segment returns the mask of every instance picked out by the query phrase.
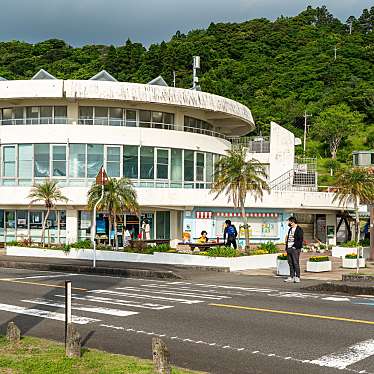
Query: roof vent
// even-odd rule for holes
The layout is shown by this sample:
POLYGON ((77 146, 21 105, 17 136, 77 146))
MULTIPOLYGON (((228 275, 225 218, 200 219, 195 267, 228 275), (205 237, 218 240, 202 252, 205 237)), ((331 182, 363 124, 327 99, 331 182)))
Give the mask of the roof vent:
POLYGON ((105 70, 103 70, 97 74, 89 79, 90 80, 102 81, 106 81, 119 82, 114 77, 105 70))
POLYGON ((56 80, 56 78, 45 70, 43 69, 41 69, 30 79, 35 80, 44 80, 48 79, 52 80, 56 80))
POLYGON ((156 85, 161 86, 168 87, 168 85, 161 75, 159 76, 147 83, 149 85, 156 85))

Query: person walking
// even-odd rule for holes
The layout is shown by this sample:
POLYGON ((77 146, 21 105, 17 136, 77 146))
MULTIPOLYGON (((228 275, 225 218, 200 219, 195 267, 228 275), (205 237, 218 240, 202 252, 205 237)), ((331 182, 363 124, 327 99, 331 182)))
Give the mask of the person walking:
POLYGON ((224 241, 225 245, 231 247, 231 245, 235 248, 233 249, 237 249, 237 242, 236 244, 237 232, 236 228, 231 222, 231 220, 226 220, 225 222, 224 237, 224 241), (227 241, 226 239, 227 236, 227 241))
POLYGON ((286 240, 286 249, 289 267, 290 269, 290 276, 284 282, 291 282, 300 283, 300 269, 299 260, 300 254, 303 244, 303 232, 302 228, 298 225, 295 217, 291 217, 287 219, 289 228, 286 240))

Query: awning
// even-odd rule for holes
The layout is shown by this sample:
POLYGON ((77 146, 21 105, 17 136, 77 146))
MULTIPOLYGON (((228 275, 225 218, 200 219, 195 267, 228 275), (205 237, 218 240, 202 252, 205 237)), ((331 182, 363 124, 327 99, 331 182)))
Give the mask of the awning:
MULTIPOLYGON (((261 217, 274 218, 278 217, 279 214, 277 213, 257 212, 252 212, 250 213, 246 213, 246 217, 261 217)), ((242 213, 232 212, 219 212, 215 213, 217 217, 242 217, 242 213)))
POLYGON ((208 219, 212 218, 212 212, 196 212, 196 218, 201 219, 208 219))

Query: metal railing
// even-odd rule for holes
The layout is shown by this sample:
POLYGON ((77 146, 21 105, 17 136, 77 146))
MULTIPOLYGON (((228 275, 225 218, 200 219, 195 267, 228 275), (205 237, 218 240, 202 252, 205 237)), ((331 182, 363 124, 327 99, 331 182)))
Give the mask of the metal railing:
POLYGON ((248 149, 249 152, 254 153, 270 153, 270 137, 256 136, 252 137, 232 137, 228 138, 233 145, 234 149, 237 146, 242 146, 248 149))

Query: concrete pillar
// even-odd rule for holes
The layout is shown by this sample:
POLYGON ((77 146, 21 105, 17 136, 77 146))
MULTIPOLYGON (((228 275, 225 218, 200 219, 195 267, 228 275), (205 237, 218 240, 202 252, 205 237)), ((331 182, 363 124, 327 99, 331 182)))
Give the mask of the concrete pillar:
POLYGON ((68 243, 72 243, 77 242, 78 238, 78 210, 68 209, 66 212, 66 242, 68 243))
POLYGON ((176 239, 181 239, 182 235, 181 220, 181 212, 177 211, 170 211, 170 238, 171 240, 176 239))
POLYGON ((175 124, 178 130, 183 131, 184 121, 184 113, 178 111, 178 112, 175 113, 175 124))
POLYGON ((336 218, 336 213, 332 213, 334 214, 326 214, 326 234, 327 244, 336 246, 336 235, 337 235, 336 231, 337 227, 336 223, 337 219, 336 218), (332 232, 333 230, 333 234, 332 236, 332 232))
POLYGON ((67 117, 73 121, 74 122, 78 123, 79 111, 79 107, 78 103, 74 102, 75 103, 69 103, 67 107, 67 117))

